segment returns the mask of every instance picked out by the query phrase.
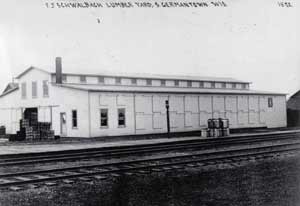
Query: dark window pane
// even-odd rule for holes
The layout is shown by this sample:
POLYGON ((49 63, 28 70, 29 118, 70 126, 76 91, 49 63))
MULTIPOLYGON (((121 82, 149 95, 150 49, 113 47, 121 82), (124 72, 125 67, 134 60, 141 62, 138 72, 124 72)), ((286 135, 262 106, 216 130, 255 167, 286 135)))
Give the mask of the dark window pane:
POLYGON ((104 127, 108 126, 108 109, 100 109, 100 126, 104 127))
POLYGON ((121 126, 125 126, 125 109, 123 108, 119 108, 118 111, 118 125, 121 126))
POLYGON ((77 128, 77 110, 72 110, 72 126, 73 128, 77 128))

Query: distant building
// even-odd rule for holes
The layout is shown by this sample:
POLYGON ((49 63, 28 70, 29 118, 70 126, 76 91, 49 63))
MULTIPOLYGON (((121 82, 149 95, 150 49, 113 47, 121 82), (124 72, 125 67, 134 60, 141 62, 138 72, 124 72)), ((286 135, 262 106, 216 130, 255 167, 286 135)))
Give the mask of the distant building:
POLYGON ((34 67, 29 68, 16 77, 18 86, 12 86, 0 96, 0 125, 5 125, 8 133, 14 134, 19 128, 19 120, 23 118, 37 120, 41 122, 51 122, 56 135, 72 137, 88 137, 158 133, 163 133, 167 132, 165 101, 169 99, 171 132, 194 131, 207 127, 207 119, 212 118, 229 118, 231 128, 286 127, 286 98, 285 94, 258 91, 250 90, 250 83, 230 78, 217 78, 182 76, 148 75, 128 75, 120 74, 116 75, 104 73, 94 74, 78 74, 62 72, 61 58, 56 58, 56 72, 54 73, 34 67))
POLYGON ((289 127, 295 127, 300 126, 300 89, 299 91, 295 93, 295 94, 291 96, 287 102, 287 123, 289 127))

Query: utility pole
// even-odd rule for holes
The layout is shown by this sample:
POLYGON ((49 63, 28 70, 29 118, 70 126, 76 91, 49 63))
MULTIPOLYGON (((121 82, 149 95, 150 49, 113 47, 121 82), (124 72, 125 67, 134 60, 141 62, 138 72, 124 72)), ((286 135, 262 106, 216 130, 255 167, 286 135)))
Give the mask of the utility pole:
POLYGON ((167 122, 167 126, 168 138, 170 138, 170 126, 169 111, 169 102, 167 99, 165 102, 166 110, 167 122))

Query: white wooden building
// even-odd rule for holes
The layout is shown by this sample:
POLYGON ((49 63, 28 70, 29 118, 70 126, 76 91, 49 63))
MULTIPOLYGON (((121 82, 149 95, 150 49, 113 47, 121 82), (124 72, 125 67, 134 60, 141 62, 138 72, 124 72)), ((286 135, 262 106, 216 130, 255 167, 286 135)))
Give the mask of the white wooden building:
POLYGON ((62 73, 61 58, 56 58, 56 69, 54 73, 34 67, 29 68, 16 77, 17 82, 8 86, 0 97, 0 125, 6 126, 7 133, 16 133, 19 129, 19 121, 25 113, 33 113, 37 115, 40 122, 51 122, 56 135, 72 137, 88 137, 160 133, 167 132, 165 100, 169 100, 170 106, 170 120, 171 132, 194 131, 207 127, 207 119, 212 118, 229 118, 231 128, 286 127, 286 98, 285 94, 256 91, 250 90, 250 83, 229 78, 216 78, 177 76, 145 75, 79 74, 62 73))

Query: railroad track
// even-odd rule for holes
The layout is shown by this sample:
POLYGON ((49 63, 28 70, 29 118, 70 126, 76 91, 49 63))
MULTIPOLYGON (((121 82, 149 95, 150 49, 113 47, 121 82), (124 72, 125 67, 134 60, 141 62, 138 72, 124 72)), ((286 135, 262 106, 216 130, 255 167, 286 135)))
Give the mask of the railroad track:
POLYGON ((290 133, 280 134, 274 135, 274 134, 246 136, 247 137, 229 137, 225 138, 190 140, 178 142, 161 143, 145 145, 126 146, 122 146, 113 148, 94 148, 82 150, 69 151, 57 152, 51 152, 44 154, 30 154, 24 157, 19 155, 8 156, 4 156, 0 157, 0 166, 8 166, 21 165, 42 163, 46 163, 62 161, 74 161, 86 159, 91 159, 111 157, 122 157, 132 155, 138 155, 148 153, 161 152, 203 149, 226 146, 230 146, 242 144, 250 144, 268 141, 291 140, 298 140, 300 136, 300 132, 288 132, 290 133))
POLYGON ((229 149, 225 151, 219 151, 206 153, 178 155, 166 157, 153 158, 124 161, 114 163, 98 164, 83 166, 70 167, 54 169, 29 171, 16 173, 0 174, 0 189, 9 189, 16 190, 36 187, 40 184, 51 185, 56 184, 60 181, 64 183, 72 183, 77 180, 90 181, 97 178, 98 180, 105 179, 111 176, 115 177, 115 176, 139 174, 145 174, 153 172, 159 172, 169 170, 180 170, 189 167, 202 167, 206 164, 217 164, 222 162, 247 160, 250 158, 262 158, 280 154, 282 153, 300 151, 300 143, 286 143, 286 144, 270 146, 262 146, 254 148, 244 149, 229 149))

